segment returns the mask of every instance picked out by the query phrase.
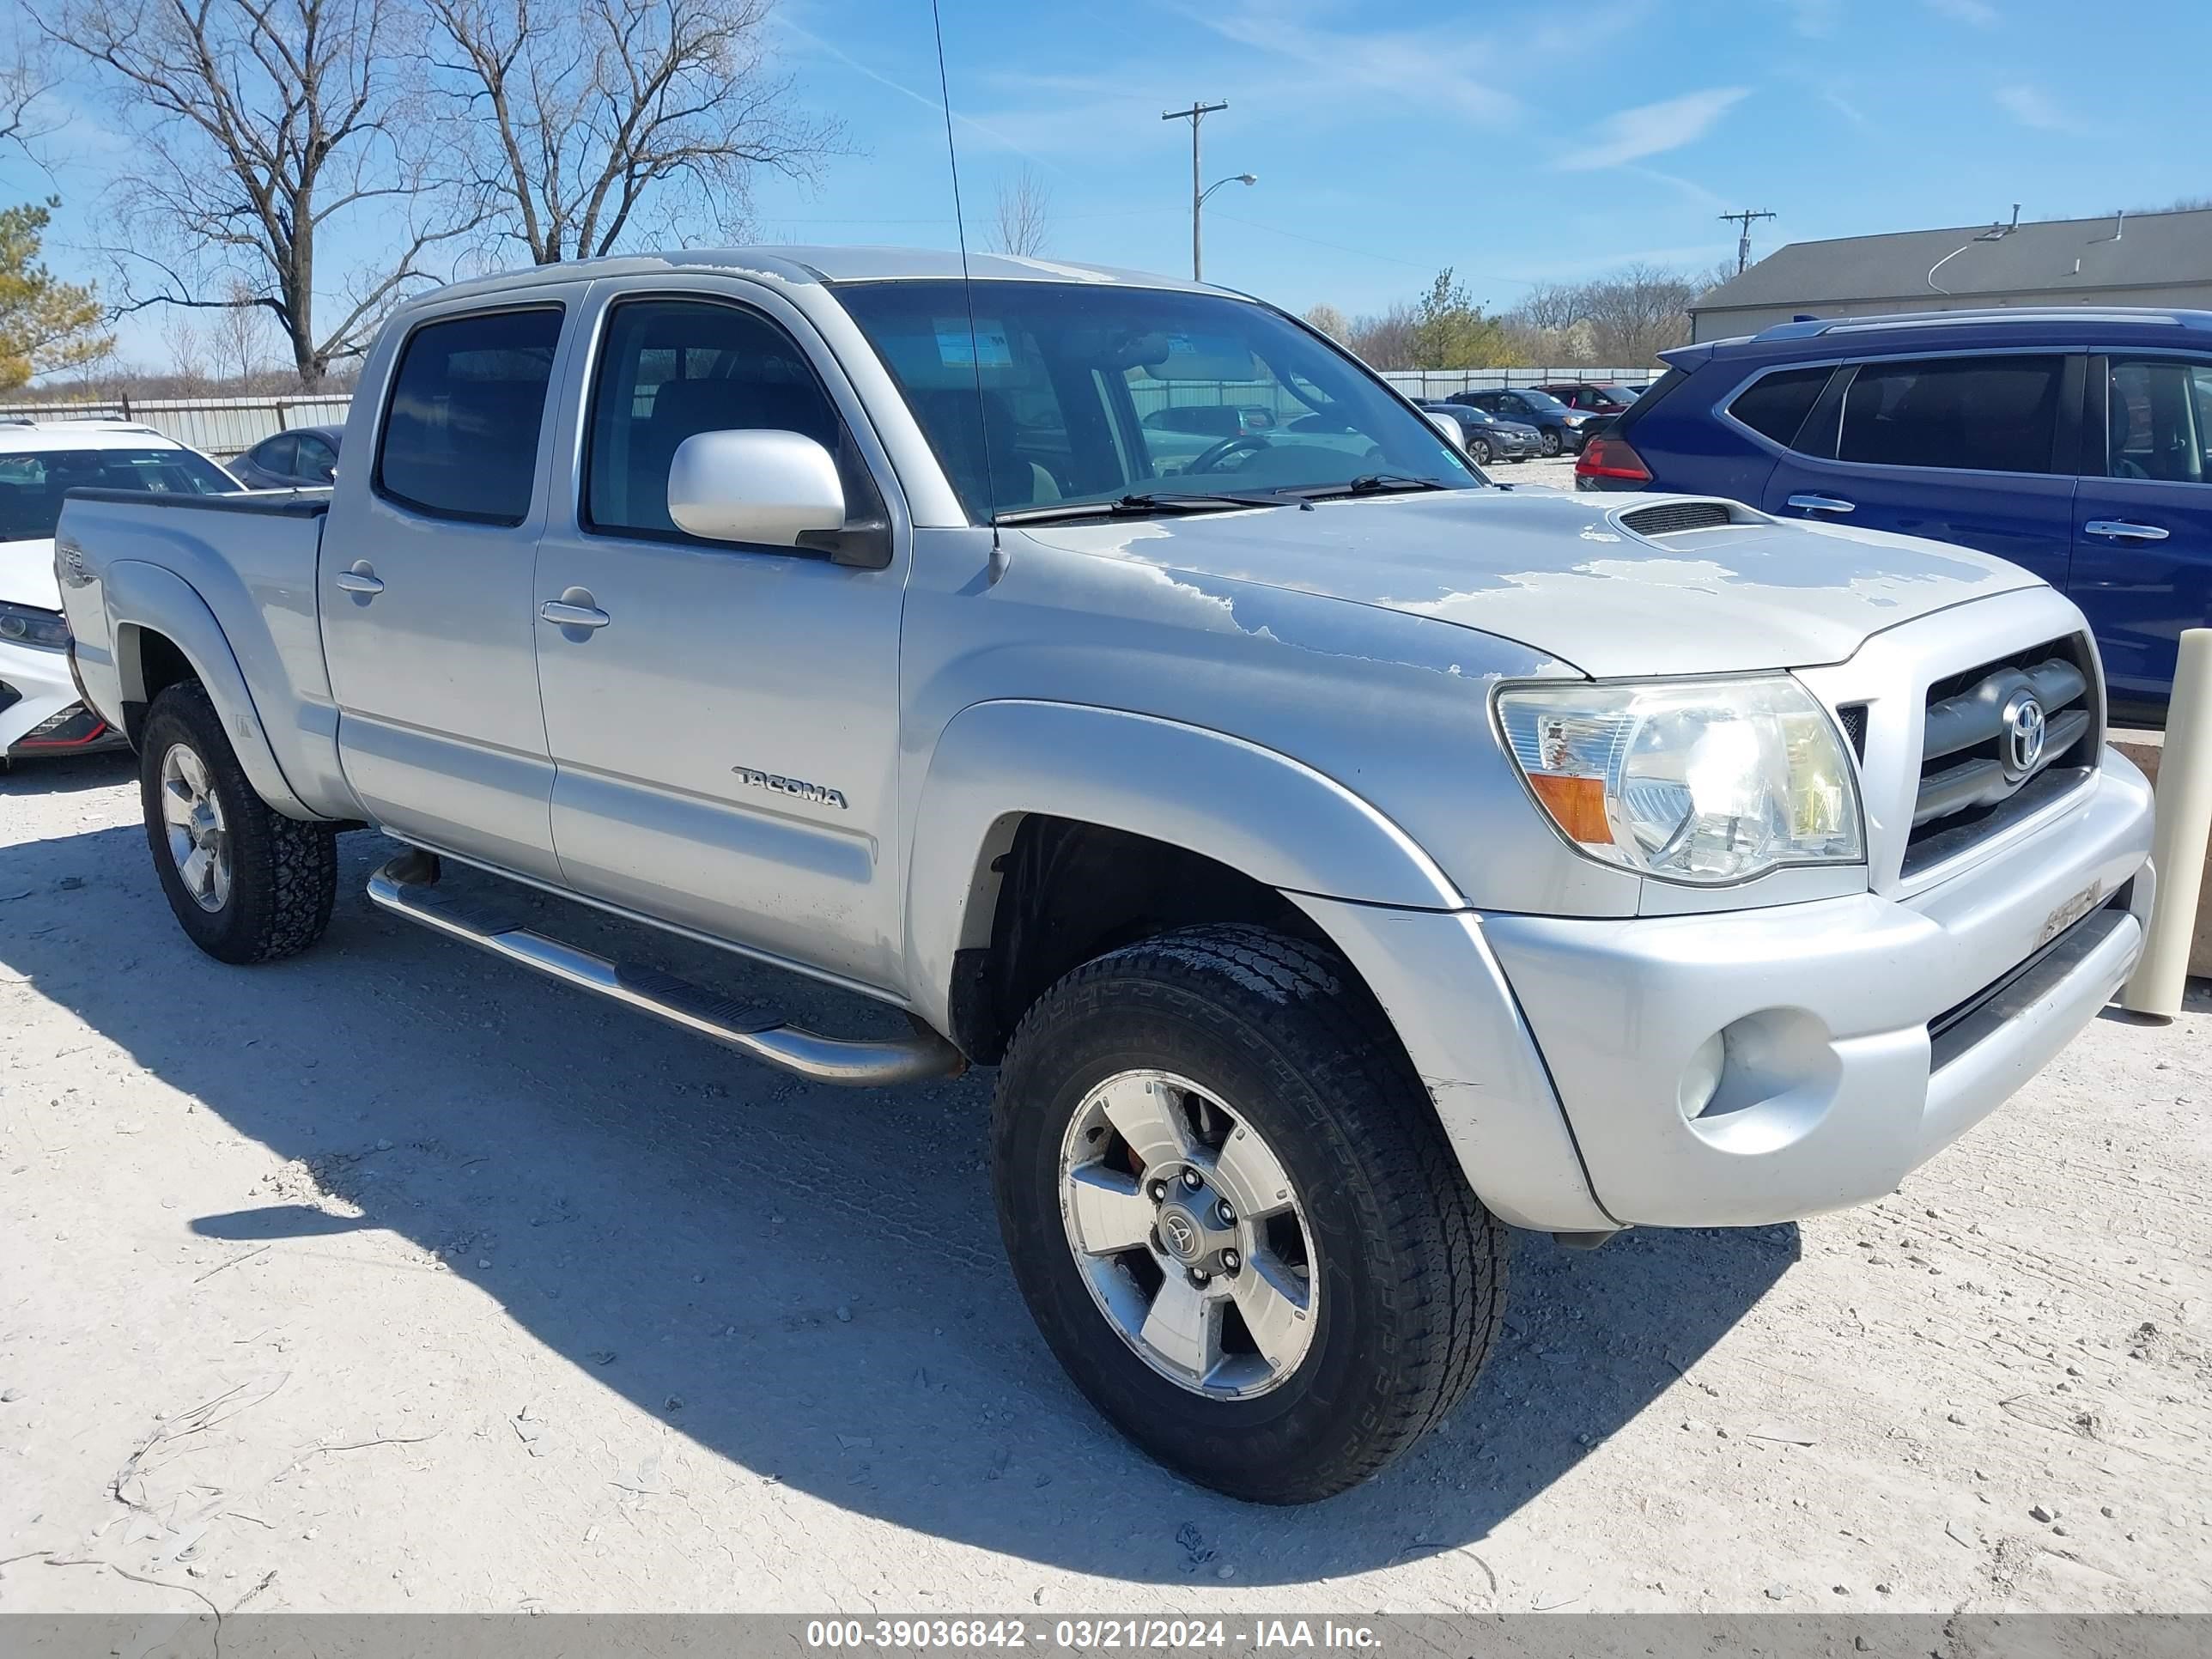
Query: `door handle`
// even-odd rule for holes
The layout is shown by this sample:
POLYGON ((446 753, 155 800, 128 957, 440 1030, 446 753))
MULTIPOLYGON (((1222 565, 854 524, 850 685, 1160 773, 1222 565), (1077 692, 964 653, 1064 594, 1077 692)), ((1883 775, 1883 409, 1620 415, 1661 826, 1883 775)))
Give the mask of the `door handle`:
POLYGON ((546 602, 541 606, 540 616, 544 621, 566 628, 599 629, 606 625, 612 620, 606 612, 591 605, 558 600, 546 602))
POLYGON ((1810 494, 1791 495, 1787 500, 1787 506, 1809 513, 1846 514, 1855 511, 1854 503, 1834 497, 1810 494))
POLYGON ((334 584, 342 591, 363 595, 374 595, 383 592, 386 585, 374 572, 373 568, 365 559, 337 574, 334 584))
POLYGON ((2169 531, 2159 526, 2124 521, 2097 520, 2087 522, 2083 527, 2086 533, 2111 538, 2148 541, 2165 540, 2168 538, 2169 531))

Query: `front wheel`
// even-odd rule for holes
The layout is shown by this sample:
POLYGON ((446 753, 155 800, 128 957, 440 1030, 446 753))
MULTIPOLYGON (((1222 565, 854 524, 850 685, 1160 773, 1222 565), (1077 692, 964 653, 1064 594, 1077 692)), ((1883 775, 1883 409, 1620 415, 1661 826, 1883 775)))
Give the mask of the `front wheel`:
POLYGON ((1561 452, 1562 446, 1560 438, 1555 431, 1547 428, 1540 433, 1540 444, 1541 454, 1547 459, 1557 457, 1561 452))
POLYGON ((143 811, 156 872, 177 920, 200 950, 228 963, 249 964, 291 956, 319 939, 330 918, 336 892, 336 834, 330 825, 289 819, 265 805, 245 775, 215 708, 198 683, 186 681, 161 690, 146 715, 139 742, 143 811))
POLYGON ((1473 440, 1470 447, 1470 456, 1479 466, 1487 466, 1492 463, 1492 452, 1486 439, 1478 437, 1473 440))
POLYGON ((1316 1500, 1359 1483, 1411 1446, 1467 1392, 1493 1338, 1505 1293, 1504 1231, 1469 1190, 1433 1116, 1433 1107, 1376 1006, 1332 951, 1253 927, 1193 928, 1124 948, 1078 969, 1042 996, 1024 1019, 1002 1068, 994 1118, 994 1181, 1002 1231, 1019 1286, 1048 1343, 1091 1401, 1142 1449, 1197 1481, 1246 1500, 1284 1504, 1316 1500))

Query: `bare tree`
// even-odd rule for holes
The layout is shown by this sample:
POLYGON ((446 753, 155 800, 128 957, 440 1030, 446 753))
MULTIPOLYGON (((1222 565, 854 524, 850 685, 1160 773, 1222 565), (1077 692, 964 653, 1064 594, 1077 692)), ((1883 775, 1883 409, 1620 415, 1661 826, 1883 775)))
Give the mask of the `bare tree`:
POLYGON ((611 252, 649 209, 659 224, 703 218, 727 234, 747 223, 752 179, 763 169, 811 183, 842 143, 842 128, 796 109, 788 80, 772 72, 766 47, 773 0, 426 0, 434 23, 431 70, 458 117, 453 142, 494 221, 539 264, 611 252))
POLYGON ((1617 275, 1587 285, 1587 313, 1595 349, 1607 366, 1638 366, 1655 361, 1659 350, 1685 343, 1688 337, 1687 307, 1703 289, 1703 282, 1674 270, 1639 264, 1626 268, 1617 275))
POLYGON ((1516 322, 1540 331, 1571 329, 1588 318, 1588 284, 1553 283, 1534 284, 1510 314, 1516 322))
POLYGON ((1345 343, 1367 366, 1379 370, 1420 367, 1416 343, 1421 316, 1413 303, 1400 301, 1379 315, 1364 316, 1352 323, 1350 335, 1345 343))
POLYGON ((27 152, 34 140, 46 136, 52 129, 37 107, 57 78, 48 44, 43 37, 26 36, 18 25, 0 45, 0 143, 12 142, 27 152))
POLYGON ((1024 162, 1013 174, 1001 179, 997 189, 994 217, 996 250, 1017 256, 1039 256, 1046 251, 1051 206, 1050 188, 1033 167, 1024 162))
POLYGON ((203 390, 210 377, 210 348, 208 332, 192 311, 173 308, 164 318, 159 329, 172 375, 192 391, 203 390))
POLYGON ((302 383, 318 382, 336 361, 360 354, 381 317, 414 283, 437 277, 428 264, 441 246, 472 228, 426 155, 422 122, 406 109, 400 78, 401 0, 60 0, 47 33, 94 64, 133 138, 136 160, 117 180, 111 199, 126 240, 113 252, 132 297, 119 311, 156 304, 213 309, 258 307, 276 319, 302 383), (351 225, 368 232, 347 240, 379 249, 374 264, 335 286, 317 262, 324 240, 351 225), (245 273, 244 296, 207 297, 225 270, 245 273), (318 300, 332 295, 336 321, 318 320, 318 300))
POLYGON ((1351 320, 1341 309, 1328 302, 1319 302, 1304 313, 1304 320, 1314 328, 1341 343, 1348 342, 1352 337, 1352 326, 1351 320))
POLYGON ((269 346, 266 313, 252 303, 251 288, 241 279, 234 275, 226 291, 231 305, 216 314, 210 331, 210 347, 218 371, 227 378, 234 378, 243 389, 249 389, 252 380, 267 366, 269 346))

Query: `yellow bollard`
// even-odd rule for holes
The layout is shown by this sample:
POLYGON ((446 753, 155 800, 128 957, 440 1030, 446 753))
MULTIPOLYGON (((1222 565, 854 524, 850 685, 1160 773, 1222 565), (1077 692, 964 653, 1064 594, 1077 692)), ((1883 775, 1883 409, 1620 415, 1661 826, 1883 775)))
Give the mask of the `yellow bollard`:
POLYGON ((2122 1006, 2130 1012, 2172 1018, 2180 1010, 2197 920, 2208 836, 2212 830, 2212 627, 2183 631, 2156 788, 2156 819, 2151 854, 2157 883, 2142 956, 2121 994, 2122 1006))

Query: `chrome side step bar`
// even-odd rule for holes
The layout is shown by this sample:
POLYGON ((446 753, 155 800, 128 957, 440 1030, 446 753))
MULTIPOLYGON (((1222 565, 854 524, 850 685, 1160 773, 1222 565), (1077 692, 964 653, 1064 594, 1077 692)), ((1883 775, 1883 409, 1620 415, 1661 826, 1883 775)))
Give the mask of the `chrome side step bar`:
POLYGON ((787 1025, 775 1013, 736 1001, 657 969, 609 960, 523 927, 436 890, 439 866, 434 854, 412 849, 389 861, 370 878, 367 893, 373 902, 387 910, 574 987, 595 993, 721 1043, 767 1064, 814 1081, 855 1086, 884 1086, 959 1073, 966 1061, 953 1046, 936 1033, 920 1028, 905 1038, 854 1041, 826 1037, 787 1025))

